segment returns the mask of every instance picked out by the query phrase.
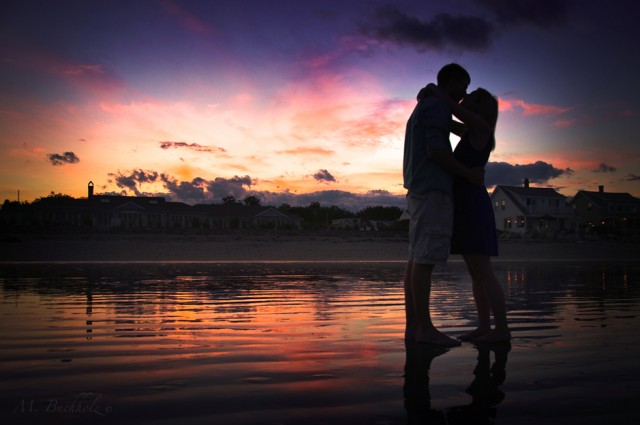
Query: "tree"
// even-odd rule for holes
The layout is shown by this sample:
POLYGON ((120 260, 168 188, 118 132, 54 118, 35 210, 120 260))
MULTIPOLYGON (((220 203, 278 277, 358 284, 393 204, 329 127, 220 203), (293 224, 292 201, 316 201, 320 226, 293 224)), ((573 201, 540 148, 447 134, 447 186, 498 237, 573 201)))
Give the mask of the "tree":
POLYGON ((66 194, 59 193, 55 193, 51 190, 50 194, 45 197, 40 197, 36 199, 31 203, 35 205, 40 204, 49 204, 54 203, 61 200, 69 200, 76 199, 71 196, 66 194))
POLYGON ((261 201, 258 197, 253 195, 248 195, 250 196, 246 196, 243 201, 244 205, 249 206, 259 206, 261 205, 261 201))
POLYGON ((396 220, 402 215, 403 211, 401 208, 393 206, 370 206, 372 207, 367 207, 357 213, 358 217, 367 220, 396 220))
POLYGON ((222 203, 225 205, 236 205, 240 204, 240 203, 236 201, 235 197, 231 195, 224 198, 222 198, 222 203))

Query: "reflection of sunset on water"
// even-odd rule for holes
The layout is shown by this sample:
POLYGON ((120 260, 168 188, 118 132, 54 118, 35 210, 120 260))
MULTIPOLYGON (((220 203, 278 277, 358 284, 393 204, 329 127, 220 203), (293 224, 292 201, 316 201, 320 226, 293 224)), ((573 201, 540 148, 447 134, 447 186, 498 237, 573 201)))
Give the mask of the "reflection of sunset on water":
MULTIPOLYGON (((284 421, 298 424, 314 416, 335 423, 375 422, 404 423, 403 386, 411 373, 428 374, 429 379, 415 381, 419 401, 426 383, 431 408, 450 416, 469 404, 468 383, 488 385, 475 371, 489 370, 491 361, 506 362, 505 353, 481 352, 469 344, 435 353, 429 368, 419 361, 405 372, 404 315, 401 264, 264 264, 258 265, 155 265, 52 266, 34 271, 5 270, 1 276, 1 332, 4 342, 0 369, 5 379, 0 385, 0 398, 15 406, 16 399, 33 400, 36 405, 54 397, 62 403, 83 391, 98 394, 113 408, 111 419, 116 423, 136 423, 140 417, 158 420, 170 417, 185 423, 197 417, 214 423, 247 424, 284 421)), ((506 367, 506 379, 499 389, 507 395, 497 407, 499 417, 519 422, 531 399, 540 399, 565 411, 579 409, 562 398, 546 399, 545 384, 583 400, 596 385, 604 395, 589 402, 603 407, 626 397, 609 386, 611 374, 626 385, 633 385, 634 359, 620 355, 635 347, 635 332, 640 319, 637 266, 572 264, 496 263, 496 273, 505 288, 514 338, 506 367), (595 366, 605 360, 610 366, 605 373, 595 366), (544 385, 532 384, 532 379, 541 379, 544 385)), ((462 263, 455 263, 435 273, 432 297, 436 326, 452 336, 473 328, 475 315, 468 277, 462 263)), ((475 401, 484 399, 482 392, 472 394, 475 401)), ((429 351, 414 355, 430 358, 429 351)))

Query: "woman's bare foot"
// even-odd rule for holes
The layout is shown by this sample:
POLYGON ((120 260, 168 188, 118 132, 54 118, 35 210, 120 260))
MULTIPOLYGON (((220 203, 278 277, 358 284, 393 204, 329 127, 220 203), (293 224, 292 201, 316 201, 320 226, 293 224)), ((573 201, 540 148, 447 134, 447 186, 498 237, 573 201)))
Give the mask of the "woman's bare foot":
POLYGON ((458 335, 458 340, 465 342, 471 342, 484 335, 485 335, 491 331, 491 329, 487 328, 477 328, 477 329, 459 336, 458 335))
POLYGON ((426 344, 431 344, 443 346, 452 347, 462 345, 459 341, 449 337, 443 333, 434 328, 426 331, 421 331, 416 333, 415 337, 415 341, 419 343, 426 344))
POLYGON ((508 329, 502 330, 498 330, 494 329, 482 336, 476 338, 474 342, 481 343, 493 343, 506 342, 511 340, 511 334, 508 329))

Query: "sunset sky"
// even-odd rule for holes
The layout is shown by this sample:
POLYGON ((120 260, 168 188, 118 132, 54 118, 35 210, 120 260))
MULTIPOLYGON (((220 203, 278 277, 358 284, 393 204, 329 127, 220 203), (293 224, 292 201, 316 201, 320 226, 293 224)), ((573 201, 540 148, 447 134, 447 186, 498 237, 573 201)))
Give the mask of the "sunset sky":
POLYGON ((0 26, 0 199, 30 201, 53 192, 86 197, 88 181, 94 181, 96 193, 160 196, 190 204, 218 202, 224 197, 255 195, 268 205, 306 205, 314 201, 356 210, 367 205, 404 205, 401 170, 404 129, 419 88, 432 81, 441 66, 452 61, 462 64, 472 75, 470 90, 482 86, 500 98, 496 148, 487 167, 487 185, 520 185, 527 176, 534 186, 553 187, 569 197, 582 189, 640 194, 640 146, 638 142, 640 102, 639 6, 635 0, 420 0, 406 1, 350 0, 235 0, 37 1, 23 0, 3 3, 0 26))

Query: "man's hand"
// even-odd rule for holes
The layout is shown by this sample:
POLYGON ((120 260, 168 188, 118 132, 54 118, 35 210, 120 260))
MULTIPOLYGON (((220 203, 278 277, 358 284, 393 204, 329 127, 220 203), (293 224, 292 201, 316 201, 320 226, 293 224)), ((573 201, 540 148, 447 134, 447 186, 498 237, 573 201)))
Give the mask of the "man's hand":
POLYGON ((484 179, 485 171, 483 167, 476 167, 468 170, 468 174, 466 177, 469 182, 475 185, 479 185, 484 186, 484 179))

